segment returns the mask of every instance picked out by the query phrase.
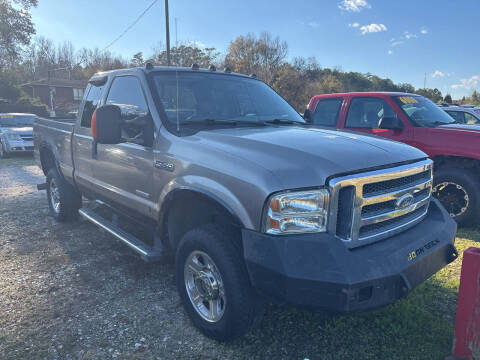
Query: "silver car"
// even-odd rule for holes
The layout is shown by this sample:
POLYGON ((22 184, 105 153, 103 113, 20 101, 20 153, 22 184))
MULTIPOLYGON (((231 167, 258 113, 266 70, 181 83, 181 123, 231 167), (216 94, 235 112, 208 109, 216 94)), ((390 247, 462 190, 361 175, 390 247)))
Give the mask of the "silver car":
POLYGON ((0 158, 8 157, 9 154, 14 153, 18 153, 33 152, 33 123, 36 117, 34 114, 20 113, 0 113, 0 158))
POLYGON ((451 117, 455 119, 458 123, 471 125, 480 124, 480 107, 475 107, 453 106, 443 107, 441 108, 448 113, 451 117))

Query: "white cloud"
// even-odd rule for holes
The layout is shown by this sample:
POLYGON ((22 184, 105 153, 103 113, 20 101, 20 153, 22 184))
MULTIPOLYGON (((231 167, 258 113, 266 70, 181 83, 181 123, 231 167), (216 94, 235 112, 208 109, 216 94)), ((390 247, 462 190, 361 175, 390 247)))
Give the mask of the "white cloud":
POLYGON ((338 7, 341 9, 347 11, 359 12, 360 11, 364 8, 369 8, 371 7, 369 3, 365 0, 342 0, 338 7))
POLYGON ((455 89, 463 88, 466 89, 474 89, 478 88, 480 80, 480 76, 479 75, 475 75, 470 78, 466 79, 462 79, 460 80, 460 84, 456 84, 452 85, 452 88, 455 89))
POLYGON ((444 77, 445 75, 444 73, 438 70, 436 70, 432 75, 431 74, 432 78, 440 77, 444 77))
POLYGON ((393 53, 393 51, 392 50, 388 50, 388 55, 392 55, 393 53))
POLYGON ((395 47, 404 43, 404 41, 399 40, 397 41, 393 41, 391 44, 392 47, 395 47))
POLYGON ((380 32, 387 31, 387 27, 383 24, 368 24, 370 25, 365 25, 360 27, 360 29, 362 33, 362 35, 364 35, 368 33, 375 33, 380 32))
POLYGON ((428 34, 428 30, 426 28, 422 28, 420 31, 421 34, 424 35, 428 34))
POLYGON ((200 41, 190 41, 188 44, 189 46, 201 48, 206 48, 206 44, 200 41))
POLYGON ((311 27, 316 28, 320 27, 321 24, 315 21, 312 21, 307 24, 307 25, 311 27))
POLYGON ((361 25, 357 22, 353 22, 355 23, 352 23, 348 25, 350 27, 357 28, 361 25))
POLYGON ((411 33, 407 31, 406 32, 405 30, 404 35, 407 40, 413 38, 418 38, 418 35, 416 34, 411 33))

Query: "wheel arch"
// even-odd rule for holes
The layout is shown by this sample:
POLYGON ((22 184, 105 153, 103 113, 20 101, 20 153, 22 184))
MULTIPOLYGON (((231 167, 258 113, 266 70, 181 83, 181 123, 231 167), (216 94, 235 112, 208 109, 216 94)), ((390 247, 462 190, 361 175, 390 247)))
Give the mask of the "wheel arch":
POLYGON ((478 159, 460 156, 444 155, 438 155, 431 158, 434 162, 434 169, 437 170, 441 168, 456 168, 467 169, 473 172, 478 176, 480 175, 480 160, 478 159))
POLYGON ((211 191, 205 189, 183 186, 171 190, 163 199, 159 217, 159 223, 164 231, 167 235, 168 246, 171 250, 175 250, 181 238, 185 233, 194 228, 203 224, 212 223, 235 228, 239 231, 246 226, 245 221, 240 218, 234 208, 226 201, 211 191))

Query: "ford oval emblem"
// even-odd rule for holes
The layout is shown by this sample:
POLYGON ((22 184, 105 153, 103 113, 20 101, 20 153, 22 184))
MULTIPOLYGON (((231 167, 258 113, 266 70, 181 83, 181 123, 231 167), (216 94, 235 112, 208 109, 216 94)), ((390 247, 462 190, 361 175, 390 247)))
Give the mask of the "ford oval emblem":
POLYGON ((397 200, 395 204, 395 208, 398 210, 402 210, 412 205, 413 204, 415 199, 413 195, 411 194, 406 194, 397 199, 397 200))

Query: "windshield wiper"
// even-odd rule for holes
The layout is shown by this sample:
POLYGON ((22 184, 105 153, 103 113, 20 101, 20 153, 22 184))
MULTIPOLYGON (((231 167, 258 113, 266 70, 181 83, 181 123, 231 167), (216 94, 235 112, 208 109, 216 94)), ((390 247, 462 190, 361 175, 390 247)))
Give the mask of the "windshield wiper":
POLYGON ((287 119, 277 118, 272 119, 263 121, 264 123, 271 124, 300 124, 304 125, 304 123, 287 119))
POLYGON ((218 125, 247 126, 264 126, 267 124, 262 121, 244 120, 224 119, 207 118, 199 120, 189 120, 181 122, 180 124, 193 125, 197 124, 204 125, 218 125))
POLYGON ((204 118, 206 119, 194 120, 189 120, 180 122, 181 125, 200 124, 215 125, 213 124, 226 125, 237 125, 239 121, 233 120, 222 119, 208 118, 204 118))

